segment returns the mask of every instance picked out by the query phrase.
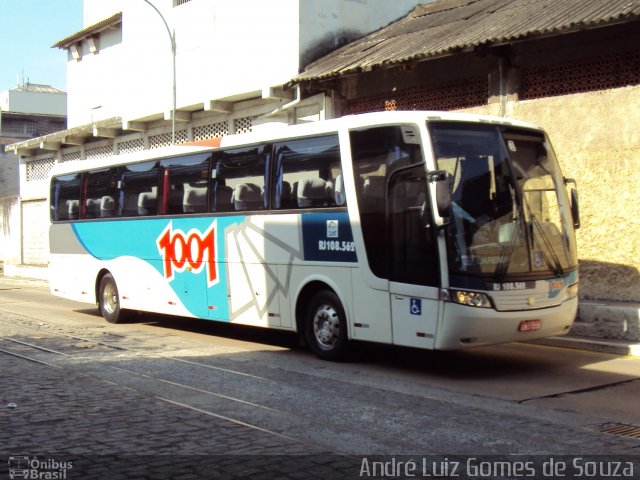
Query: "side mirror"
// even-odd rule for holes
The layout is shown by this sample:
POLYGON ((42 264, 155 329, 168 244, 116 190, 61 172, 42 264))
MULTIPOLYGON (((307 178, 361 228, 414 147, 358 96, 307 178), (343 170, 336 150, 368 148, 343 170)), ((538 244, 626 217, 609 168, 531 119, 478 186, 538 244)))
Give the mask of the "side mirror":
POLYGON ((445 224, 448 223, 448 220, 451 215, 451 206, 452 202, 450 188, 449 173, 443 170, 434 171, 428 172, 427 177, 429 183, 435 183, 436 189, 436 205, 439 216, 445 219, 445 224))
POLYGON ((581 224, 580 220, 579 205, 578 197, 577 186, 575 179, 564 178, 565 185, 573 184, 573 187, 570 192, 570 205, 574 228, 579 229, 581 224))

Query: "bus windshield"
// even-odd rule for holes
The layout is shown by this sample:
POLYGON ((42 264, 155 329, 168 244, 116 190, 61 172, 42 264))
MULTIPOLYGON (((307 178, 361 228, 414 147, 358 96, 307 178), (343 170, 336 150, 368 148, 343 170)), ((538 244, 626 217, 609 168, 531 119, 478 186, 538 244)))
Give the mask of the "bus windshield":
POLYGON ((543 133, 533 130, 501 126, 443 122, 429 123, 429 127, 437 166, 450 174, 452 201, 451 220, 447 232, 449 266, 451 274, 480 275, 490 280, 501 282, 508 278, 544 276, 562 276, 577 267, 577 257, 568 199, 556 158, 543 133))

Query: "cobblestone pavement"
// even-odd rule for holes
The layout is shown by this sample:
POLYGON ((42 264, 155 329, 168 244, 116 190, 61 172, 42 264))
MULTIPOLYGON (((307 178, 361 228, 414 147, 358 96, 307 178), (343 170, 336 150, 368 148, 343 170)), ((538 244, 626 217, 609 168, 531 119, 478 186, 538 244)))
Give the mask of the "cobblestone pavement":
POLYGON ((3 356, 3 370, 12 374, 3 375, 0 384, 3 405, 16 404, 16 408, 6 407, 1 410, 2 428, 0 440, 5 452, 28 451, 43 453, 61 453, 90 454, 98 451, 103 454, 163 455, 239 454, 258 455, 278 451, 292 454, 327 453, 317 448, 292 439, 203 414, 153 397, 146 396, 127 388, 64 369, 33 363, 17 357, 3 356))
MULTIPOLYGON (((347 478, 359 470, 360 460, 339 455, 329 449, 212 413, 151 395, 62 366, 47 362, 49 358, 24 347, 14 353, 0 347, 0 480, 17 473, 16 466, 28 465, 29 473, 23 478, 99 478, 103 479, 174 478, 188 479, 207 478, 297 479, 308 478, 347 478)), ((47 335, 35 334, 32 338, 20 337, 24 340, 43 340, 47 335)))

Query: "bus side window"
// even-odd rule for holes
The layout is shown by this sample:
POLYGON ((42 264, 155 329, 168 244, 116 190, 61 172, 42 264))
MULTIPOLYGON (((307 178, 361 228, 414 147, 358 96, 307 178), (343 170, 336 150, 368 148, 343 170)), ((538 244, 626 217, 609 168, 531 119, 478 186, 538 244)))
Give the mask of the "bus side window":
POLYGON ((276 209, 323 208, 346 205, 340 165, 339 145, 337 135, 326 136, 281 142, 274 146, 275 156, 274 205, 276 209), (336 183, 340 182, 339 192, 336 191, 336 183))
POLYGON ((56 177, 52 179, 51 188, 51 220, 56 221, 74 220, 79 218, 79 206, 81 194, 81 174, 75 173, 56 177))
POLYGON ((209 161, 211 157, 209 153, 190 155, 166 159, 161 161, 161 189, 160 214, 199 213, 207 212, 209 161))
POLYGON ((83 179, 85 187, 83 218, 105 218, 115 216, 115 205, 114 198, 116 191, 116 168, 85 173, 83 179))
POLYGON ((159 170, 158 162, 152 161, 150 162, 138 163, 119 167, 118 172, 118 198, 117 202, 118 216, 129 217, 155 215, 157 211, 158 174, 159 170))
POLYGON ((268 205, 268 195, 265 195, 265 179, 268 168, 268 163, 263 153, 265 149, 261 145, 242 148, 232 149, 214 154, 214 163, 215 167, 212 172, 212 197, 211 201, 214 211, 218 212, 233 211, 245 211, 264 210, 268 205))

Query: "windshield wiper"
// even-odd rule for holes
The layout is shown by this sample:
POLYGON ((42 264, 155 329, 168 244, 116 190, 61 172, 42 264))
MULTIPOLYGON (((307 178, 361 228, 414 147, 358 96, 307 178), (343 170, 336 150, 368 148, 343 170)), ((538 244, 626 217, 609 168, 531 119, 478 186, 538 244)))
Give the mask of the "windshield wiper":
MULTIPOLYGON (((541 224, 534 214, 533 215, 529 209, 530 216, 535 229, 537 229, 545 247, 552 257, 550 261, 546 254, 544 249, 540 250, 541 255, 544 261, 554 274, 560 276, 564 275, 564 270, 561 264, 561 262, 550 241, 541 224)), ((532 249, 535 244, 535 234, 532 233, 532 249)))
POLYGON ((496 276, 499 282, 503 281, 507 273, 508 269, 516 244, 520 225, 523 215, 520 207, 516 200, 516 194, 514 189, 510 186, 509 187, 513 209, 512 214, 514 228, 510 233, 508 242, 502 247, 500 254, 500 258, 498 266, 496 268, 496 276))
MULTIPOLYGON (((554 274, 558 276, 564 275, 564 271, 561 262, 540 222, 532 211, 526 198, 526 195, 523 191, 523 203, 526 208, 534 228, 538 233, 545 247, 539 251, 544 261, 554 274), (545 248, 548 251, 551 256, 551 261, 545 252, 545 248)), ((536 236, 532 231, 530 235, 531 245, 531 249, 535 248, 536 236)))
POLYGON ((508 269, 517 241, 518 233, 520 229, 520 220, 521 216, 518 214, 514 220, 513 224, 514 226, 510 234, 509 240, 502 248, 500 254, 500 260, 496 270, 496 277, 499 282, 502 282, 506 276, 508 269))

